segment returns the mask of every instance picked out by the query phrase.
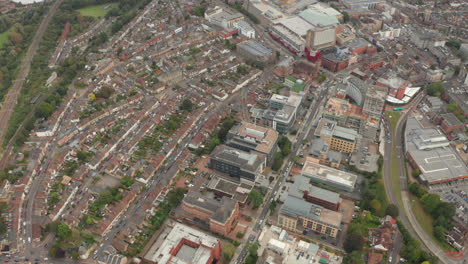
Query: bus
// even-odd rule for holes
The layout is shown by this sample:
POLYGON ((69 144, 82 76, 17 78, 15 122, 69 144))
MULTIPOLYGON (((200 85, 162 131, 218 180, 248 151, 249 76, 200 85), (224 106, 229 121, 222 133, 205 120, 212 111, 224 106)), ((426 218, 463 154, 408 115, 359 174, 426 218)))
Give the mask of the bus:
POLYGON ((397 111, 402 111, 404 109, 402 108, 395 108, 392 110, 397 111))

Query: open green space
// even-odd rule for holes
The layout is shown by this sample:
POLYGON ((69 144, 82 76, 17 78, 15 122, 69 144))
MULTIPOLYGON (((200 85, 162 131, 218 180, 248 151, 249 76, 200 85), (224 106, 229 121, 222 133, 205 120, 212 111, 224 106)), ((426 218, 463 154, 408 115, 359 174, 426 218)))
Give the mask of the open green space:
MULTIPOLYGON (((400 175, 399 164, 396 149, 392 145, 391 166, 390 171, 392 183, 392 193, 393 191, 395 197, 397 197, 397 201, 400 206, 403 206, 402 198, 401 196, 400 175)), ((390 124, 391 129, 392 131, 392 135, 397 125, 399 118, 400 120, 401 114, 398 112, 394 112, 386 111, 385 114, 390 124)))
POLYGON ((392 148, 393 148, 391 159, 391 166, 390 171, 392 182, 392 191, 397 199, 397 204, 398 202, 399 206, 403 206, 403 203, 401 195, 400 175, 399 172, 399 164, 396 150, 393 146, 392 148))
POLYGON ((422 206, 422 204, 418 197, 417 197, 412 194, 410 194, 411 204, 411 208, 417 220, 426 233, 432 237, 435 242, 436 240, 433 236, 433 220, 432 216, 425 212, 422 206))
POLYGON ((385 114, 390 123, 392 129, 396 129, 395 128, 397 124, 397 123, 401 116, 401 113, 399 112, 386 111, 385 114))
POLYGON ((10 32, 10 30, 8 30, 2 33, 0 33, 0 49, 8 40, 8 36, 10 32))
POLYGON ((85 7, 77 10, 84 16, 89 16, 98 18, 99 17, 104 17, 115 4, 116 3, 105 3, 107 4, 96 5, 85 7))

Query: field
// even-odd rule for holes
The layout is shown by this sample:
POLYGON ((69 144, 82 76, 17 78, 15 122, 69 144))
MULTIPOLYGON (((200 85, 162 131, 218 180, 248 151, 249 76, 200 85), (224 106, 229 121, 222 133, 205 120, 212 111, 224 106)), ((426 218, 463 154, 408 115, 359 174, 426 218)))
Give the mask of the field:
POLYGON ((116 5, 112 3, 105 3, 107 4, 96 5, 85 7, 77 10, 84 16, 89 16, 97 18, 102 17, 104 17, 111 8, 104 9, 106 8, 104 7, 116 5))

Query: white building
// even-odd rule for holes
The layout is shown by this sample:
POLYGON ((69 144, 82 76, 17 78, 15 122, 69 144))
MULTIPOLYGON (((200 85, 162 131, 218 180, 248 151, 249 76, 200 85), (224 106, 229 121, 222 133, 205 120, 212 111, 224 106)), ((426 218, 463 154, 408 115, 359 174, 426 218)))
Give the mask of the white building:
POLYGON ((239 33, 240 34, 244 36, 253 39, 251 38, 255 38, 255 29, 248 23, 242 20, 234 23, 234 28, 238 29, 239 33))

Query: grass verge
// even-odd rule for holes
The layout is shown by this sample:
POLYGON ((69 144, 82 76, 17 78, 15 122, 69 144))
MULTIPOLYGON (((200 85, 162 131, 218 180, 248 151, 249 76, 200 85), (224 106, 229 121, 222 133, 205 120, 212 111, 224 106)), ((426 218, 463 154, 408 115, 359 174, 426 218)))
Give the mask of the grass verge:
POLYGON ((115 5, 115 3, 105 3, 107 4, 96 5, 85 7, 77 10, 84 16, 89 16, 97 18, 102 17, 103 17, 108 13, 111 8, 112 7, 106 8, 106 7, 115 5))

